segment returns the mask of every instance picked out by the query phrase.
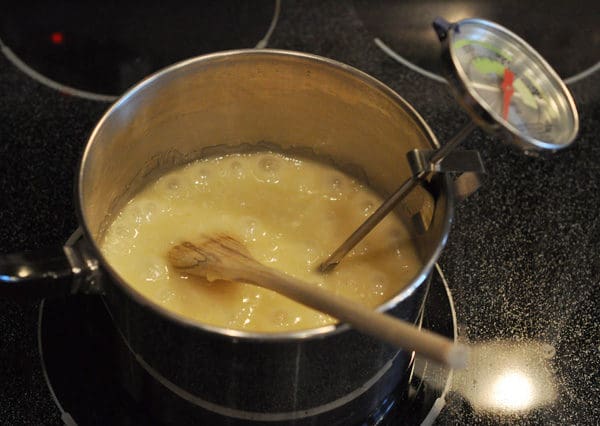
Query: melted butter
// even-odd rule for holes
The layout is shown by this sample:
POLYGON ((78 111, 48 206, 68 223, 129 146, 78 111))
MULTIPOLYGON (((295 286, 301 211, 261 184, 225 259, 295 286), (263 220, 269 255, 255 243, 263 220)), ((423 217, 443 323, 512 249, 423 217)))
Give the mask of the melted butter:
POLYGON ((224 232, 242 241, 258 261, 370 307, 376 307, 402 290, 421 266, 407 231, 398 218, 390 215, 371 232, 332 273, 324 275, 315 272, 317 265, 383 201, 370 190, 338 170, 320 163, 286 157, 272 153, 230 155, 197 161, 164 175, 137 194, 123 209, 108 230, 102 249, 109 262, 127 282, 146 297, 181 315, 212 325, 248 331, 275 332, 315 328, 335 322, 333 318, 303 306, 273 292, 256 286, 240 283, 211 282, 176 272, 168 263, 166 254, 173 245, 200 235, 224 232))

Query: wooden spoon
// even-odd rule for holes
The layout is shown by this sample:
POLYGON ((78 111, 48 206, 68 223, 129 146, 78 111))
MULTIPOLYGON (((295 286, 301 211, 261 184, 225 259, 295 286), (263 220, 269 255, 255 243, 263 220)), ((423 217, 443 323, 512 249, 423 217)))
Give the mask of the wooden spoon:
POLYGON ((353 326, 355 329, 378 338, 396 347, 415 351, 430 359, 440 362, 454 368, 464 368, 467 362, 468 354, 467 348, 463 345, 456 344, 450 339, 426 330, 420 329, 409 323, 365 307, 345 298, 299 280, 274 269, 267 267, 255 260, 244 245, 228 235, 219 234, 205 237, 196 243, 185 242, 172 248, 168 254, 170 262, 176 269, 194 276, 204 277, 210 281, 221 280, 243 282, 257 285, 277 292, 295 301, 330 315, 353 326))

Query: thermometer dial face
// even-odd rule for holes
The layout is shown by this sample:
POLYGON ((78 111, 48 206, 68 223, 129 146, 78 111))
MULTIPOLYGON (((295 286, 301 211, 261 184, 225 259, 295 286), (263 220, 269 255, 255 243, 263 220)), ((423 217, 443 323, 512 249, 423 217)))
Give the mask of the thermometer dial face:
POLYGON ((448 35, 451 58, 455 66, 459 78, 465 86, 470 96, 487 111, 494 120, 533 149, 558 149, 566 147, 575 139, 578 129, 578 117, 574 102, 569 92, 560 78, 535 50, 510 31, 491 22, 475 19, 469 19, 454 24, 448 35))

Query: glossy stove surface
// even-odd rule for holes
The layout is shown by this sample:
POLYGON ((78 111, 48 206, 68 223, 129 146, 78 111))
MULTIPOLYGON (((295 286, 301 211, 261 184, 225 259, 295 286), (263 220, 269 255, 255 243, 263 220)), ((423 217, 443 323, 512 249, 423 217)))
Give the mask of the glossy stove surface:
MULTIPOLYGON (((595 72, 567 85, 573 93, 581 118, 581 132, 570 149, 540 158, 526 157, 477 130, 464 145, 480 151, 488 172, 482 189, 458 205, 449 240, 440 261, 455 300, 459 339, 475 346, 474 361, 468 371, 455 374, 444 404, 435 405, 441 412, 435 424, 597 424, 600 414, 600 217, 597 210, 600 205, 600 73, 595 72)), ((20 70, 4 55, 0 55, 0 196, 0 252, 5 253, 62 245, 77 226, 73 197, 73 175, 88 135, 110 103, 85 99, 47 87, 20 70)), ((373 40, 380 35, 364 21, 354 1, 287 1, 283 5, 268 47, 305 51, 336 59, 363 70, 393 88, 421 114, 441 142, 447 141, 468 119, 447 93, 446 86, 406 67, 387 54, 373 40)), ((0 301, 0 424, 61 424, 60 416, 45 384, 37 349, 38 302, 0 301)), ((516 31, 528 22, 529 13, 507 15, 498 22, 516 31)), ((597 64, 600 56, 589 43, 566 52, 575 56, 579 47, 597 64)), ((567 25, 559 15, 546 26, 552 34, 567 25)), ((600 2, 585 2, 590 17, 599 15, 600 2)), ((580 37, 570 26, 559 34, 568 39, 580 37)), ((599 29, 592 28, 590 41, 600 38, 599 29)), ((84 379, 91 374, 91 367, 78 372, 84 379)), ((76 364, 74 357, 66 350, 62 357, 76 364)), ((584 17, 580 24, 583 29, 588 18, 584 17)))
POLYGON ((110 96, 118 95, 146 76, 166 66, 187 58, 216 51, 243 48, 252 48, 267 41, 276 22, 279 6, 277 0, 261 0, 250 2, 237 0, 190 2, 186 1, 149 1, 142 3, 122 1, 104 1, 101 6, 93 2, 42 2, 25 0, 8 2, 0 16, 0 40, 20 66, 32 70, 45 78, 83 93, 110 96))
POLYGON ((475 1, 449 1, 443 2, 427 0, 387 1, 371 2, 367 0, 354 0, 357 12, 364 24, 377 39, 380 47, 389 48, 392 56, 397 55, 415 65, 439 75, 443 71, 436 48, 439 42, 436 35, 431 30, 431 15, 443 16, 448 22, 455 22, 463 19, 477 17, 499 23, 517 34, 535 48, 556 70, 561 77, 566 79, 585 71, 597 64, 600 47, 600 39, 597 34, 598 7, 589 2, 566 2, 558 0, 545 1, 542 5, 520 0, 505 0, 501 2, 491 0, 475 1))

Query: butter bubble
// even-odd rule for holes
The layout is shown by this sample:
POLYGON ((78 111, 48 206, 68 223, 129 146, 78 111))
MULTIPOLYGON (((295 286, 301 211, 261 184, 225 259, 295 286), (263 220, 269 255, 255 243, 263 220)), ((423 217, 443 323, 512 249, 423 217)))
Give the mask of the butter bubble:
POLYGON ((235 178, 240 179, 244 177, 245 173, 244 169, 242 165, 239 161, 235 161, 231 162, 230 167, 232 174, 235 178))
POLYGON ((247 217, 242 220, 244 231, 244 237, 246 241, 250 241, 255 242, 260 233, 259 226, 259 222, 256 218, 252 217, 247 217))
POLYGON ((280 179, 280 169, 281 167, 280 162, 277 158, 270 156, 260 156, 260 159, 258 160, 257 165, 253 171, 254 175, 258 181, 269 183, 279 183, 280 179))
POLYGON ((166 266, 158 262, 152 263, 146 268, 145 275, 145 281, 150 282, 155 282, 168 273, 168 270, 166 266))
POLYGON ((340 200, 344 196, 345 188, 344 178, 340 175, 333 175, 326 178, 322 184, 325 195, 327 197, 332 201, 340 200))
POLYGON ((150 201, 143 204, 142 205, 140 210, 140 214, 143 220, 144 221, 148 223, 151 222, 152 218, 157 214, 159 210, 157 204, 153 202, 150 201))
POLYGON ((175 178, 172 178, 167 180, 167 188, 172 191, 175 191, 179 189, 181 185, 181 181, 179 179, 175 178))
POLYGON ((282 310, 278 310, 273 313, 272 320, 273 324, 277 325, 278 326, 285 327, 289 325, 290 324, 290 320, 289 313, 286 311, 282 310))
POLYGON ((360 207, 362 212, 364 216, 369 216, 373 213, 374 209, 374 204, 371 200, 367 200, 362 202, 360 207))
POLYGON ((165 289, 160 290, 157 295, 160 302, 164 303, 168 302, 174 298, 175 294, 173 290, 168 288, 163 288, 165 289))
POLYGON ((194 185, 199 186, 207 186, 209 182, 210 172, 207 167, 200 167, 195 174, 194 180, 193 181, 194 185))

